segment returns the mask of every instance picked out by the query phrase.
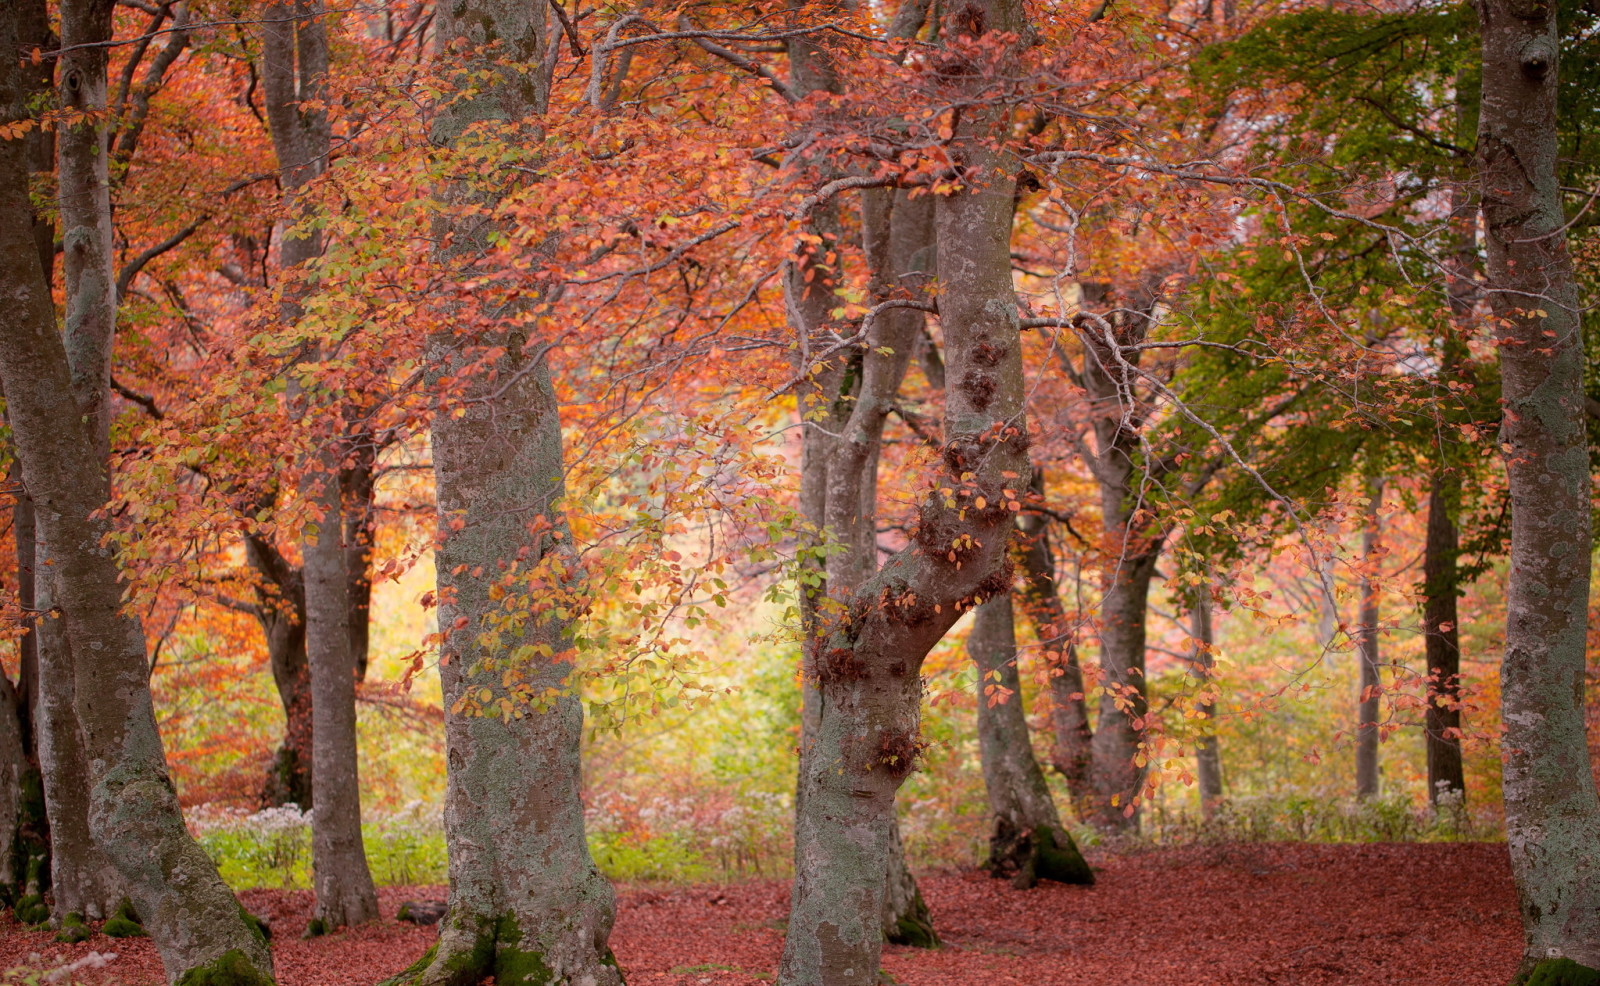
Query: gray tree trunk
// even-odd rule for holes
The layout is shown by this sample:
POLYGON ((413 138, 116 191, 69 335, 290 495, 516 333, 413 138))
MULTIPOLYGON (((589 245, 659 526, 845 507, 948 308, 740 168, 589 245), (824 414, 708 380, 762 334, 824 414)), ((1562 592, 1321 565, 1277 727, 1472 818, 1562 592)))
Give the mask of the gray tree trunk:
MULTIPOLYGON (((1087 819, 1094 798, 1091 778, 1093 733, 1089 721, 1084 679, 1076 645, 1075 634, 1060 598, 1047 522, 1043 516, 1033 512, 1023 512, 1016 521, 1023 536, 1021 550, 1021 600, 1040 646, 1051 662, 1049 683, 1050 709, 1053 732, 1051 763, 1064 779, 1073 810, 1079 819, 1087 819)), ((1035 468, 1031 490, 1042 498, 1044 474, 1035 468)))
MULTIPOLYGON (((582 576, 562 514, 564 483, 559 410, 542 344, 492 318, 484 286, 476 307, 459 309, 459 330, 430 340, 432 379, 457 378, 434 415, 433 446, 441 538, 436 558, 440 628, 449 633, 440 660, 446 710, 447 787, 445 813, 450 875, 449 904, 437 947, 395 982, 459 986, 492 977, 502 986, 552 983, 619 986, 622 980, 607 943, 614 915, 614 893, 592 861, 585 838, 580 786, 581 701, 572 678, 572 607, 555 609, 563 596, 580 597, 582 576), (545 612, 512 616, 490 591, 518 572, 539 571, 548 581, 545 612), (479 366, 484 348, 505 348, 488 366, 479 366)), ((527 124, 546 109, 541 65, 546 27, 546 5, 494 0, 462 0, 439 9, 439 51, 488 74, 474 94, 441 107, 433 133, 436 144, 449 148, 470 125, 527 124)), ((437 225, 440 258, 470 278, 475 260, 488 251, 487 228, 474 217, 442 218, 437 225)), ((491 206, 493 191, 478 191, 464 181, 442 189, 445 202, 491 206)))
POLYGON ((1084 350, 1080 378, 1094 410, 1095 449, 1084 456, 1099 485, 1106 557, 1102 578, 1099 634, 1102 681, 1091 751, 1090 777, 1093 795, 1087 818, 1098 828, 1111 834, 1136 830, 1145 770, 1138 765, 1148 708, 1144 675, 1149 589, 1165 538, 1165 528, 1158 525, 1142 494, 1143 476, 1137 459, 1147 408, 1139 396, 1139 382, 1135 369, 1142 351, 1124 352, 1120 347, 1144 341, 1154 323, 1159 305, 1158 282, 1153 271, 1119 298, 1110 315, 1079 327, 1084 350))
POLYGON ((1478 5, 1483 61, 1478 153, 1487 244, 1487 291, 1501 326, 1496 331, 1505 411, 1499 439, 1506 452, 1512 520, 1505 656, 1502 668, 1503 784, 1507 840, 1527 939, 1519 980, 1532 976, 1579 978, 1570 963, 1600 971, 1600 816, 1587 745, 1584 701, 1586 629, 1592 540, 1589 459, 1584 417, 1584 341, 1557 171, 1558 5, 1520 0, 1484 0, 1478 5))
MULTIPOLYGON (((922 660, 963 610, 1009 588, 1005 554, 1014 520, 1006 502, 1015 499, 1027 465, 1019 319, 1009 266, 1014 183, 1013 164, 990 144, 1006 133, 1008 112, 982 106, 965 114, 951 142, 952 154, 968 173, 982 173, 984 180, 937 200, 935 218, 940 314, 951 381, 944 409, 945 464, 936 486, 950 485, 960 506, 948 507, 943 496, 931 496, 922 506, 913 542, 854 590, 825 643, 807 658, 817 693, 814 739, 802 762, 796 831, 796 876, 779 982, 788 986, 835 986, 876 981, 881 950, 884 880, 893 834, 894 795, 918 757, 922 660)), ((986 30, 1023 33, 1021 5, 996 2, 977 16, 952 16, 943 26, 946 37, 986 30)), ((882 403, 859 399, 843 434, 853 437, 882 403)))
MULTIPOLYGON (((109 456, 110 424, 109 379, 116 306, 108 165, 103 114, 107 104, 107 52, 100 44, 111 38, 112 0, 72 0, 61 5, 61 41, 66 53, 60 58, 58 98, 62 106, 101 116, 60 129, 57 145, 58 195, 66 300, 64 338, 73 394, 89 429, 93 457, 83 465, 102 473, 109 456)), ((53 917, 59 921, 72 912, 93 919, 108 916, 118 897, 114 870, 90 836, 89 769, 75 709, 77 704, 71 636, 63 616, 40 624, 40 757, 54 849, 52 856, 53 917)), ((41 609, 52 611, 62 604, 56 577, 61 548, 40 530, 36 571, 44 574, 38 587, 41 609)))
MULTIPOLYGON (((800 775, 808 774, 807 758, 815 746, 818 702, 816 661, 855 588, 878 571, 877 518, 878 474, 884 427, 924 327, 925 314, 912 308, 889 308, 877 314, 865 343, 827 359, 809 379, 800 404, 808 422, 802 441, 801 505, 805 516, 817 533, 817 545, 832 545, 826 557, 805 559, 809 575, 802 612, 805 631, 800 775)), ((870 300, 875 305, 894 299, 925 300, 933 274, 932 199, 886 190, 867 190, 862 197, 862 242, 870 276, 870 300)), ((841 244, 839 210, 830 202, 812 216, 807 232, 821 241, 806 248, 784 271, 789 318, 808 364, 810 351, 827 345, 840 264, 826 255, 841 244)), ((881 917, 884 939, 893 943, 930 948, 939 944, 928 909, 907 863, 896 820, 889 843, 881 917)), ((790 44, 792 88, 797 94, 837 90, 838 83, 828 52, 809 37, 799 37, 790 44)), ((904 38, 919 30, 927 11, 910 2, 899 9, 892 31, 904 38)), ((797 787, 797 818, 807 789, 797 787)))
MULTIPOLYGON (((302 538, 305 615, 304 635, 312 701, 313 864, 316 905, 308 932, 316 934, 378 918, 376 891, 367 865, 362 838, 355 701, 356 660, 352 652, 341 476, 343 443, 338 436, 316 436, 320 449, 305 462, 300 497, 317 510, 316 532, 302 538)), ((263 27, 262 77, 265 101, 290 227, 307 213, 295 202, 302 188, 325 170, 332 139, 326 112, 317 105, 324 97, 329 55, 322 0, 280 0, 267 6, 263 27)), ((321 256, 323 248, 320 232, 286 228, 280 244, 280 263, 289 278, 321 256)), ((299 284, 283 288, 282 316, 290 323, 301 317, 299 284)), ((291 395, 303 401, 306 394, 295 386, 291 395)), ((315 360, 318 350, 314 345, 305 357, 315 360)))
MULTIPOLYGON (((1196 743, 1197 780, 1203 818, 1209 819, 1224 796, 1220 746, 1215 730, 1215 702, 1208 698, 1199 704, 1200 736, 1196 743)), ((1213 621, 1213 603, 1209 586, 1196 586, 1191 616, 1191 631, 1195 643, 1194 671, 1203 689, 1211 684, 1215 661, 1215 635, 1213 621)))
MULTIPOLYGON (((20 141, 0 141, 0 362, 0 387, 5 393, 14 445, 37 516, 39 540, 51 548, 56 599, 74 656, 74 702, 89 770, 91 834, 117 867, 124 888, 160 952, 169 979, 247 986, 270 983, 271 959, 264 939, 246 925, 237 902, 206 855, 187 833, 168 774, 148 687, 148 666, 142 627, 122 610, 122 587, 115 559, 101 547, 110 523, 99 511, 109 499, 109 485, 93 418, 86 418, 74 397, 67 353, 55 324, 54 308, 39 261, 29 215, 26 159, 20 141)), ((18 59, 0 59, 0 124, 26 118, 18 59)), ((17 51, 16 7, 0 6, 0 51, 17 51)), ((83 41, 83 34, 67 24, 83 11, 63 7, 63 42, 83 41)))
MULTIPOLYGON (((1380 618, 1379 589, 1369 568, 1360 579, 1358 655, 1359 659, 1358 716, 1356 738, 1356 795, 1361 801, 1377 797, 1380 787, 1378 718, 1380 710, 1381 686, 1378 623, 1380 618)), ((1363 562, 1368 567, 1378 565, 1379 519, 1384 488, 1380 479, 1370 485, 1368 493, 1370 499, 1362 541, 1363 562)))
MULTIPOLYGON (((264 805, 294 804, 303 810, 314 808, 312 738, 313 731, 310 671, 306 650, 305 596, 302 570, 289 563, 269 540, 257 534, 246 536, 246 556, 259 581, 254 614, 262 628, 268 649, 269 665, 285 716, 285 734, 263 784, 261 800, 264 805)), ((270 506, 273 498, 268 498, 262 507, 270 506)))
POLYGON ((987 865, 993 876, 1010 876, 1013 886, 1027 890, 1041 878, 1070 883, 1093 883, 1093 875, 1063 828, 1044 775, 1034 755, 1023 704, 1015 638, 1013 603, 1009 593, 995 596, 978 607, 966 647, 979 672, 977 731, 991 823, 990 852, 987 865))
POLYGON ((1460 502, 1461 482, 1458 471, 1448 467, 1436 468, 1430 482, 1424 561, 1424 604, 1425 654, 1429 682, 1424 721, 1425 748, 1430 801, 1435 804, 1447 796, 1459 807, 1465 794, 1464 769, 1460 736, 1460 647, 1458 599, 1460 580, 1458 571, 1459 535, 1451 513, 1460 502))

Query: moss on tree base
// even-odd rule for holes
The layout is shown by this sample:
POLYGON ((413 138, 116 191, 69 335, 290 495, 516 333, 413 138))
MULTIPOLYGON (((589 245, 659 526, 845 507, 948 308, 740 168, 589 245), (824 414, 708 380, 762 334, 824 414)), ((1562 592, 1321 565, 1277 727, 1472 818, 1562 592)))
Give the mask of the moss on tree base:
POLYGON ((102 933, 113 938, 145 937, 146 932, 139 920, 128 898, 124 897, 109 919, 102 926, 102 933))
POLYGON ((1034 833, 1035 852, 1034 861, 1036 877, 1069 884, 1090 885, 1095 884, 1095 876, 1068 832, 1041 825, 1034 833))
POLYGON ((894 930, 886 933, 885 938, 890 944, 930 949, 940 947, 940 941, 932 924, 930 911, 918 890, 906 912, 899 917, 894 930))
POLYGON ((21 899, 16 905, 15 912, 18 921, 26 925, 37 926, 49 919, 49 909, 44 903, 42 896, 38 894, 29 894, 21 899))
POLYGON ((86 924, 82 915, 77 912, 70 912, 63 918, 61 927, 54 939, 60 943, 78 943, 89 940, 94 934, 93 929, 86 924))
MULTIPOLYGON (((426 979, 422 978, 439 963, 439 942, 430 947, 419 960, 397 975, 383 982, 379 986, 408 986, 420 982, 476 983, 493 976, 496 986, 547 986, 558 980, 540 952, 519 948, 522 937, 514 915, 506 914, 496 919, 479 919, 479 932, 472 940, 472 948, 455 950, 444 955, 443 967, 426 979)), ((616 959, 608 948, 600 960, 602 965, 616 967, 616 959)))
POLYGON ((1518 982, 1523 986, 1600 986, 1600 971, 1580 964, 1568 958, 1543 960, 1535 965, 1525 978, 1519 978, 1518 982))
POLYGON ((273 986, 272 978, 261 972, 241 950, 234 949, 226 952, 210 963, 190 969, 178 977, 174 986, 273 986))

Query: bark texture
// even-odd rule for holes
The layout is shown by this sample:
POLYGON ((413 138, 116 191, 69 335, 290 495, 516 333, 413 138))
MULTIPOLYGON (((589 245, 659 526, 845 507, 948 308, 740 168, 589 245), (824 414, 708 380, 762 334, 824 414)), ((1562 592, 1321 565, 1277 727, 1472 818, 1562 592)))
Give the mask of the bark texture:
MULTIPOLYGON (((1094 792, 1090 781, 1093 733, 1089 722, 1085 684, 1072 625, 1060 598, 1047 519, 1037 512, 1026 511, 1018 516, 1017 526, 1023 535, 1019 554, 1021 573, 1020 597, 1039 644, 1051 664, 1049 681, 1050 711, 1053 734, 1051 764, 1064 779, 1074 813, 1081 819, 1087 819, 1094 792)), ((1033 470, 1032 493, 1042 499, 1045 475, 1037 469, 1033 470)))
MULTIPOLYGON (((317 803, 311 824, 316 905, 309 932, 320 933, 378 918, 377 895, 366 861, 361 829, 355 701, 356 660, 352 648, 342 481, 343 437, 322 435, 314 426, 319 447, 305 464, 300 493, 319 518, 301 540, 304 590, 304 640, 311 692, 313 795, 317 803)), ((309 212, 297 201, 304 187, 325 170, 332 139, 326 112, 320 108, 328 66, 328 46, 322 0, 281 0, 268 5, 264 19, 262 73, 265 101, 287 212, 279 257, 288 282, 283 288, 282 317, 291 323, 301 317, 297 276, 324 252, 320 231, 293 228, 309 212)), ((315 361, 321 347, 309 342, 303 358, 315 361)), ((300 410, 308 418, 317 416, 318 408, 305 403, 300 410)), ((301 402, 308 399, 302 387, 290 390, 301 402)))
POLYGON ((1017 660, 1012 597, 1003 593, 978 606, 966 647, 979 672, 978 717, 977 728, 984 781, 991 818, 990 851, 986 866, 996 877, 1008 877, 1019 890, 1033 887, 1040 878, 1070 883, 1093 883, 1093 875, 1062 826, 1045 777, 1035 757, 1024 711, 1017 660))
POLYGON ((1379 564, 1379 522, 1384 487, 1380 480, 1370 486, 1368 493, 1370 499, 1362 541, 1362 555, 1365 568, 1359 583, 1358 649, 1359 673, 1355 773, 1357 799, 1365 800, 1375 798, 1379 793, 1380 781, 1379 758, 1379 719, 1381 694, 1379 629, 1380 609, 1378 595, 1379 590, 1373 569, 1379 564))
MULTIPOLYGON (((288 562, 268 538, 255 534, 246 537, 246 558, 258 577, 257 600, 252 611, 261 626, 268 646, 269 664, 286 722, 284 738, 269 767, 261 792, 261 804, 270 806, 293 804, 306 811, 314 807, 312 772, 312 700, 309 665, 306 650, 304 581, 302 571, 288 562)), ((262 506, 271 506, 271 498, 262 506)))
MULTIPOLYGON (((40 542, 51 546, 57 603, 74 656, 74 702, 89 767, 91 834, 116 865, 123 886, 159 949, 170 980, 251 986, 271 982, 271 960, 264 940, 246 925, 236 901, 207 856, 187 834, 168 773, 151 703, 144 639, 140 624, 122 611, 122 588, 115 560, 101 546, 109 523, 96 513, 110 494, 93 418, 85 416, 74 398, 68 359, 34 241, 27 199, 27 164, 21 140, 0 141, 0 381, 26 486, 35 504, 40 542), (231 977, 197 978, 226 967, 231 977)), ((23 119, 26 112, 17 59, 0 59, 0 124, 23 119)), ((15 7, 0 8, 0 51, 17 50, 15 7)), ((69 16, 63 8, 64 42, 69 16)))
MULTIPOLYGON (((1215 702, 1207 697, 1199 706, 1201 734, 1196 744, 1197 780, 1203 818, 1210 818, 1224 796, 1220 743, 1215 732, 1215 702)), ((1213 621, 1213 602, 1209 586, 1197 586, 1191 614, 1191 632, 1194 639, 1193 669, 1202 689, 1208 688, 1212 682, 1215 659, 1215 635, 1213 621)))
MULTIPOLYGON (((572 680, 571 611, 556 598, 581 589, 581 573, 562 514, 563 468, 559 412, 542 344, 528 340, 525 324, 484 321, 463 306, 458 331, 430 339, 433 380, 456 379, 434 420, 433 450, 441 528, 437 559, 440 627, 451 631, 440 659, 446 710, 447 787, 445 813, 451 893, 438 946, 396 982, 458 986, 493 978, 500 985, 551 983, 620 986, 622 978, 607 945, 614 914, 614 893, 589 857, 579 788, 582 705, 572 680), (559 604, 513 614, 501 604, 497 585, 535 572, 549 584, 539 595, 559 604), (485 364, 484 350, 500 347, 504 353, 485 364)), ((434 128, 435 143, 449 147, 473 124, 525 124, 546 108, 541 61, 546 30, 546 6, 503 0, 462 0, 439 8, 441 51, 455 50, 488 75, 473 94, 442 108, 434 128)), ((490 251, 485 223, 471 217, 438 223, 441 259, 471 277, 473 262, 490 251)), ((442 190, 446 202, 490 204, 489 193, 461 184, 442 190)), ((533 591, 523 582, 508 597, 533 591)))
POLYGON ((1430 801, 1436 805, 1445 797, 1459 808, 1465 793, 1464 770, 1460 738, 1460 645, 1458 599, 1460 582, 1458 560, 1460 552, 1459 535, 1452 514, 1461 497, 1460 474, 1448 468, 1438 468, 1431 477, 1424 554, 1424 603, 1425 657, 1429 679, 1424 731, 1430 801))
MULTIPOLYGON (((1015 167, 991 143, 1006 131, 1007 112, 981 104, 964 115, 950 145, 965 174, 983 177, 935 203, 936 266, 949 386, 945 403, 943 468, 934 487, 950 487, 949 497, 936 493, 922 504, 912 543, 854 589, 829 627, 825 644, 806 656, 816 692, 814 738, 801 761, 796 832, 796 876, 779 982, 788 985, 874 983, 881 950, 882 878, 891 847, 894 795, 918 757, 922 660, 962 611, 1009 587, 1005 556, 1013 525, 1008 500, 1016 500, 1027 466, 1018 311, 1009 268, 1015 167)), ((986 30, 1024 33, 1021 5, 997 3, 951 16, 943 26, 944 37, 967 37, 986 30)), ((881 405, 858 399, 843 433, 849 439, 881 405)))
POLYGON ((1521 977, 1545 975, 1561 959, 1600 970, 1600 808, 1590 767, 1584 710, 1585 644, 1592 541, 1589 462, 1584 419, 1584 341, 1557 174, 1557 88, 1559 43, 1556 5, 1538 0, 1484 0, 1479 4, 1482 74, 1478 153, 1487 246, 1487 292, 1501 324, 1497 331, 1504 412, 1500 435, 1508 472, 1512 520, 1505 655, 1502 667, 1503 783, 1507 839, 1526 935, 1521 977))

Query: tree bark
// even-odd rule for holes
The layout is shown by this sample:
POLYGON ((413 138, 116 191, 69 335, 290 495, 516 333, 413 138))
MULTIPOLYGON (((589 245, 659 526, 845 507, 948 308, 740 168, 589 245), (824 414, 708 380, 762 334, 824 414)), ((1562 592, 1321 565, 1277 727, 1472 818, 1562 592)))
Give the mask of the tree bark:
POLYGON ((1451 513, 1460 502, 1461 486, 1459 473, 1447 467, 1436 468, 1430 480, 1424 555, 1424 605, 1425 657, 1428 674, 1428 688, 1424 722, 1425 747, 1430 801, 1437 806, 1443 798, 1459 808, 1465 793, 1464 770, 1460 734, 1460 646, 1458 600, 1460 580, 1458 571, 1459 535, 1451 513))
MULTIPOLYGON (((1220 746, 1215 730, 1215 701, 1208 697, 1199 703, 1200 735, 1196 743, 1197 780, 1203 818, 1210 819, 1224 796, 1220 746)), ((1194 638, 1195 654, 1192 664, 1203 691, 1212 685, 1215 660, 1215 637, 1213 621, 1213 603, 1209 586, 1196 586, 1191 616, 1191 631, 1194 638)))
MULTIPOLYGON (((302 571, 289 563, 270 541, 257 534, 246 536, 246 556, 258 579, 255 612, 267 644, 270 668, 285 717, 285 734, 262 785, 261 803, 266 806, 293 804, 303 810, 314 808, 312 740, 313 730, 310 670, 306 652, 304 583, 302 571)), ((263 506, 269 506, 276 496, 264 498, 263 506)))
MULTIPOLYGON (((316 904, 308 933, 316 934, 378 918, 376 891, 366 861, 362 836, 355 700, 356 661, 352 648, 342 483, 343 438, 313 434, 318 449, 308 456, 300 483, 300 496, 318 515, 301 540, 305 609, 304 637, 311 689, 313 813, 312 840, 316 904)), ((321 232, 288 228, 309 214, 298 200, 304 187, 325 170, 332 140, 326 112, 318 105, 324 97, 329 55, 322 0, 280 0, 269 5, 264 16, 262 74, 266 108, 287 209, 279 259, 288 279, 323 255, 321 232)), ((291 324, 301 318, 300 285, 291 282, 282 288, 282 317, 291 324)), ((321 348, 311 342, 303 358, 315 361, 321 348)), ((291 396, 306 402, 305 389, 292 385, 291 396)), ((299 412, 313 418, 317 409, 303 403, 299 412)))
MULTIPOLYGON (((984 176, 935 203, 940 317, 946 342, 949 389, 945 400, 943 472, 921 509, 911 545, 897 553, 873 576, 855 588, 821 648, 807 658, 817 692, 815 738, 801 761, 796 832, 796 876, 779 982, 786 985, 873 983, 878 976, 885 869, 892 839, 894 795, 918 757, 922 660, 961 612, 1008 588, 1006 553, 1027 460, 1019 318, 1009 267, 1015 165, 993 146, 1004 139, 1009 113, 981 103, 965 112, 949 146, 964 174, 984 176)), ((1020 4, 995 2, 977 16, 953 15, 944 26, 945 37, 990 31, 1024 33, 1020 4)), ((881 403, 859 399, 844 432, 851 442, 881 403)), ((1014 47, 1001 55, 1014 65, 1014 47)))
POLYGON ((1588 750, 1584 707, 1585 653, 1592 540, 1589 459, 1584 417, 1584 339, 1557 172, 1557 89, 1559 40, 1556 5, 1535 0, 1484 0, 1478 5, 1483 62, 1478 152, 1487 245, 1487 289, 1496 316, 1504 414, 1499 438, 1506 457, 1512 519, 1505 655, 1502 667, 1503 785, 1507 838, 1526 936, 1519 981, 1535 975, 1554 983, 1572 962, 1587 968, 1587 979, 1600 969, 1600 815, 1588 750))
MULTIPOLYGON (((90 115, 86 120, 59 128, 57 173, 66 305, 63 337, 73 397, 87 426, 93 455, 81 465, 102 474, 108 461, 110 436, 109 379, 116 304, 104 112, 107 104, 107 51, 101 44, 111 38, 112 0, 70 0, 61 5, 60 105, 90 115)), ((37 589, 40 607, 52 616, 38 626, 40 670, 39 713, 41 767, 53 841, 52 866, 53 916, 58 922, 74 912, 92 920, 110 915, 118 896, 113 868, 90 834, 90 772, 77 719, 74 666, 77 661, 64 615, 56 613, 63 597, 57 582, 60 546, 45 534, 41 517, 35 570, 45 574, 37 589)))
MULTIPOLYGON (((167 770, 150 696, 145 642, 139 622, 122 611, 122 587, 115 559, 102 548, 110 523, 100 511, 109 498, 109 484, 96 433, 97 419, 85 415, 73 395, 67 352, 59 333, 29 219, 26 158, 20 141, 0 141, 0 376, 16 451, 37 515, 39 540, 50 547, 55 566, 54 588, 73 655, 74 702, 89 770, 91 834, 117 867, 122 884, 160 952, 169 978, 247 986, 270 983, 271 959, 264 940, 246 925, 237 903, 208 857, 187 834, 167 770)), ((26 118, 18 59, 0 59, 0 124, 26 118)), ((0 51, 17 51, 17 11, 0 6, 0 51)), ((82 42, 82 35, 64 30, 80 11, 63 11, 64 43, 82 42)))
POLYGON ((896 816, 890 820, 891 831, 884 886, 882 914, 882 932, 884 940, 892 944, 924 948, 937 948, 940 944, 930 911, 908 866, 898 820, 896 816))
MULTIPOLYGON (((501 302, 516 312, 532 298, 485 300, 489 286, 478 288, 480 308, 457 305, 458 329, 429 339, 432 381, 454 378, 449 394, 441 394, 432 429, 440 529, 437 554, 439 625, 447 634, 440 662, 446 712, 447 787, 445 812, 450 874, 449 906, 436 948, 395 982, 459 986, 493 977, 499 985, 562 983, 619 986, 623 980, 607 945, 614 914, 614 893, 592 861, 585 839, 580 786, 581 700, 573 681, 573 616, 581 605, 584 578, 562 513, 564 471, 559 410, 543 343, 526 338, 527 326, 477 314, 501 302), (514 613, 499 602, 502 585, 511 597, 535 590, 543 611, 514 613), (483 366, 483 350, 503 347, 504 353, 483 366), (541 579, 538 591, 521 580, 541 579)), ((485 76, 472 95, 442 105, 432 133, 436 145, 450 148, 469 126, 526 126, 547 108, 543 73, 526 69, 543 63, 546 5, 493 0, 462 0, 439 9, 439 50, 485 76)), ((475 260, 490 253, 489 226, 475 215, 436 222, 439 258, 470 278, 475 260)), ((443 188, 442 201, 490 208, 494 192, 474 189, 464 181, 443 188)))
MULTIPOLYGON (((1043 653, 1049 662, 1050 711, 1053 730, 1051 764, 1064 779, 1075 816, 1087 819, 1093 799, 1091 777, 1093 733, 1089 722, 1085 686, 1074 633, 1059 594, 1047 519, 1037 512, 1025 511, 1016 520, 1023 537, 1019 554, 1022 569, 1021 600, 1043 653)), ((1044 482, 1043 472, 1034 469, 1031 491, 1042 499, 1044 482)))
POLYGON ((1046 778, 1034 755, 1024 711, 1017 660, 1012 597, 1004 593, 978 606, 966 647, 979 672, 977 732, 991 824, 990 851, 986 866, 995 877, 1010 877, 1014 887, 1028 890, 1041 878, 1070 883, 1093 883, 1093 876, 1060 821, 1046 778))
POLYGON ((1371 482, 1368 493, 1370 499, 1363 535, 1363 562, 1365 567, 1359 583, 1358 651, 1359 665, 1358 716, 1356 738, 1356 797, 1361 800, 1373 799, 1379 794, 1380 780, 1378 749, 1381 688, 1378 622, 1380 618, 1379 590, 1373 569, 1379 564, 1379 519, 1384 489, 1382 480, 1371 482))

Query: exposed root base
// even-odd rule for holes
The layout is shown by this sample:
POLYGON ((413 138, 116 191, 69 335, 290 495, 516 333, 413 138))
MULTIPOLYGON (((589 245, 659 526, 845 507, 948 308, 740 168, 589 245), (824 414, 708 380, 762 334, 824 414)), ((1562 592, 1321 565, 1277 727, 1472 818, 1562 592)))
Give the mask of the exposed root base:
POLYGON ((235 949, 224 953, 211 963, 188 970, 178 977, 174 986, 273 986, 273 980, 254 966, 242 951, 235 949))
POLYGON ((1096 878, 1068 832, 1049 826, 1039 826, 1030 832, 1017 834, 999 830, 991 839, 991 854, 986 868, 996 877, 1010 877, 1013 886, 1019 889, 1031 889, 1041 879, 1070 884, 1093 885, 1096 878))
POLYGON ((905 913, 900 916, 893 931, 886 933, 885 940, 892 944, 931 949, 940 947, 940 942, 931 920, 931 913, 919 890, 905 913))
POLYGON ((1540 961, 1524 974, 1520 974, 1514 981, 1514 986, 1600 986, 1600 972, 1568 958, 1540 961))

